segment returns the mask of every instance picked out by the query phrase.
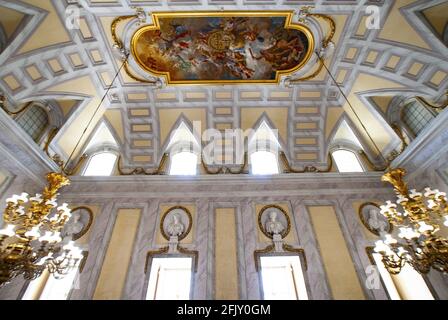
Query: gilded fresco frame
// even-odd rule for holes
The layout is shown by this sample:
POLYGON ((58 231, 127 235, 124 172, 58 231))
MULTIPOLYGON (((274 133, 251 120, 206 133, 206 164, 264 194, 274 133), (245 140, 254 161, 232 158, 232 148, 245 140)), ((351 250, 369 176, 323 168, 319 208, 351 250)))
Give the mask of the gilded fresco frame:
POLYGON ((292 19, 294 15, 294 11, 250 11, 239 10, 235 11, 226 11, 222 12, 206 11, 153 12, 151 14, 153 24, 143 26, 136 30, 132 36, 131 43, 131 53, 138 65, 144 70, 155 76, 161 76, 165 78, 168 85, 208 85, 219 84, 223 85, 227 84, 279 84, 281 77, 290 75, 299 70, 308 63, 315 49, 315 39, 313 34, 309 28, 305 25, 301 24, 292 23, 292 19), (271 80, 184 80, 176 81, 170 80, 170 72, 161 72, 155 71, 149 68, 140 60, 136 54, 137 39, 145 32, 160 29, 159 18, 178 18, 181 17, 269 17, 286 17, 284 29, 295 29, 301 31, 305 35, 309 42, 308 50, 305 56, 299 64, 290 70, 277 71, 275 79, 271 80))

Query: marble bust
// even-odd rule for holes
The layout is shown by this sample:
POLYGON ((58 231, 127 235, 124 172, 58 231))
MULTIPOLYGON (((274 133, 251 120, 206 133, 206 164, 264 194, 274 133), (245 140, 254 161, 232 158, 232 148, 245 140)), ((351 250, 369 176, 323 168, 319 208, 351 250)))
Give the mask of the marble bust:
POLYGON ((81 220, 81 215, 79 214, 74 214, 67 224, 63 231, 63 237, 65 238, 69 237, 71 239, 82 231, 84 227, 84 223, 81 220))
POLYGON ((174 213, 171 217, 171 221, 167 226, 166 230, 168 234, 172 237, 177 236, 179 236, 183 234, 185 228, 181 221, 180 222, 180 217, 178 213, 174 213))
POLYGON ((388 223, 387 222, 378 210, 371 208, 368 212, 368 217, 367 222, 370 227, 380 233, 385 232, 387 232, 388 227, 388 223))
POLYGON ((273 210, 269 212, 269 218, 266 222, 265 224, 265 228, 266 232, 270 234, 277 235, 281 233, 285 228, 285 227, 281 222, 277 220, 277 215, 278 213, 274 210, 273 210))

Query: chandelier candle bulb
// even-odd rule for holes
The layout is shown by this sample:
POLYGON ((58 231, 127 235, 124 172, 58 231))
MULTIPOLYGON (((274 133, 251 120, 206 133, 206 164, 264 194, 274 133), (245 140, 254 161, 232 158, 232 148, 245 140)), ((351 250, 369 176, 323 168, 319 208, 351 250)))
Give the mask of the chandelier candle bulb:
POLYGON ((29 231, 25 233, 25 236, 29 238, 34 239, 40 238, 41 235, 39 231, 40 227, 41 226, 38 226, 34 227, 29 231))
POLYGON ((40 242, 47 242, 49 243, 52 239, 52 232, 50 231, 46 231, 43 237, 42 235, 39 239, 40 242))
POLYGON ((436 194, 438 192, 437 188, 436 190, 432 190, 428 187, 423 190, 427 191, 424 193, 424 196, 428 198, 436 194))
POLYGON ((393 235, 387 234, 386 233, 384 242, 386 245, 395 244, 397 243, 397 240, 396 239, 391 236, 393 235))
POLYGON ((424 222, 418 222, 419 226, 420 226, 418 230, 420 233, 424 233, 429 231, 430 232, 434 231, 435 228, 431 225, 429 225, 424 222))
POLYGON ((420 235, 420 234, 416 232, 411 228, 409 228, 401 227, 400 229, 399 227, 400 232, 398 235, 399 237, 404 239, 411 240, 414 238, 418 238, 420 235))
POLYGON ((393 185, 397 198, 396 202, 401 208, 396 210, 397 206, 389 200, 381 207, 381 211, 392 225, 398 228, 398 237, 396 243, 392 235, 386 235, 384 244, 378 243, 377 248, 382 256, 382 260, 390 273, 399 274, 404 265, 408 264, 420 273, 424 274, 429 272, 431 268, 444 273, 448 273, 448 239, 438 234, 441 225, 448 227, 448 204, 446 198, 446 193, 428 187, 424 189, 424 194, 414 189, 409 190, 404 178, 406 171, 398 167, 383 175, 382 180, 393 185), (385 249, 389 243, 390 250, 385 249), (408 251, 405 255, 402 250, 408 251))
POLYGON ((11 237, 15 235, 15 231, 14 230, 16 226, 9 224, 4 229, 0 230, 0 236, 11 237))

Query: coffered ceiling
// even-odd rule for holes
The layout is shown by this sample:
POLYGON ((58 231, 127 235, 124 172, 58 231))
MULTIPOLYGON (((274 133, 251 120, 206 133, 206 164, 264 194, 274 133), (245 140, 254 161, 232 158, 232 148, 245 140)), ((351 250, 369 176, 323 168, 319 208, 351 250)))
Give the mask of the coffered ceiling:
MULTIPOLYGON (((18 107, 25 102, 35 100, 50 101, 62 110, 65 123, 52 143, 52 149, 62 155, 70 153, 121 64, 118 52, 114 49, 110 27, 115 17, 135 13, 134 6, 142 7, 147 13, 172 11, 283 10, 297 11, 304 5, 315 5, 314 12, 330 15, 336 23, 335 50, 326 62, 366 128, 385 154, 399 145, 399 139, 386 123, 388 109, 395 96, 423 95, 433 100, 441 97, 448 86, 448 49, 446 45, 447 1, 437 0, 356 1, 342 0, 312 1, 270 0, 164 0, 160 1, 102 0, 11 0, 0 2, 0 87, 11 105, 18 107), (78 6, 81 12, 80 29, 66 29, 65 22, 68 4, 78 6), (380 29, 367 29, 368 5, 377 5, 380 9, 380 29)), ((314 79, 289 86, 266 84, 167 86, 160 88, 134 80, 122 71, 92 123, 84 142, 91 138, 95 129, 105 123, 118 144, 126 167, 152 167, 157 166, 170 133, 182 119, 189 122, 200 121, 203 129, 251 128, 263 119, 279 130, 281 142, 290 160, 298 167, 309 165, 326 166, 328 148, 335 136, 339 138, 347 132, 345 139, 351 140, 352 134, 344 127, 349 126, 364 146, 373 150, 362 127, 324 68, 314 79)), ((118 29, 120 34, 130 34, 137 27, 135 21, 118 29)), ((314 73, 313 68, 305 68, 298 76, 314 73)), ((325 32, 325 24, 319 28, 325 32)))

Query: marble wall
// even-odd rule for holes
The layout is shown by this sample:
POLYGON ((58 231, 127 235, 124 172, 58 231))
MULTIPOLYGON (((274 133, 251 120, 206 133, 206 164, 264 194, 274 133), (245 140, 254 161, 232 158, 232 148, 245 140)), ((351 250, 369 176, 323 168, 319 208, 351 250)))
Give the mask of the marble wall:
MULTIPOLYGON (((373 289, 366 288, 366 269, 370 264, 365 248, 373 244, 375 239, 367 237, 353 204, 362 201, 384 201, 392 196, 391 190, 381 183, 379 173, 357 174, 346 174, 331 173, 321 174, 282 175, 268 178, 245 176, 231 176, 183 178, 169 177, 113 177, 107 178, 73 177, 72 185, 64 190, 63 201, 100 208, 96 212, 87 243, 89 255, 77 286, 72 292, 70 299, 93 299, 95 293, 118 213, 125 214, 127 209, 140 209, 141 215, 138 226, 133 234, 122 235, 134 238, 132 253, 119 299, 143 299, 145 295, 145 265, 147 252, 158 249, 164 245, 159 239, 159 227, 161 216, 168 206, 187 205, 194 209, 192 236, 188 242, 181 241, 181 245, 188 249, 198 251, 198 267, 194 277, 192 299, 213 299, 220 294, 215 291, 217 278, 215 260, 216 208, 234 208, 236 239, 226 239, 229 243, 237 241, 237 278, 239 299, 261 299, 261 294, 259 274, 255 268, 254 251, 265 248, 269 243, 259 235, 257 220, 257 209, 260 205, 279 204, 284 205, 291 216, 291 234, 287 241, 291 246, 304 249, 308 267, 305 275, 310 299, 332 299, 335 288, 330 285, 310 215, 310 207, 325 206, 333 208, 356 273, 356 277, 366 299, 388 299, 383 288, 373 289)), ((0 289, 0 298, 16 299, 24 282, 19 283, 10 288, 0 289)), ((434 286, 440 297, 448 298, 445 286, 434 286)))
MULTIPOLYGON (((72 183, 62 191, 61 200, 77 206, 84 205, 94 208, 94 219, 87 238, 82 240, 89 253, 87 260, 78 282, 70 296, 74 300, 94 298, 119 213, 123 216, 136 210, 140 213, 138 223, 130 234, 125 233, 121 237, 131 238, 129 263, 122 263, 124 274, 117 299, 144 299, 146 288, 145 265, 148 251, 154 251, 166 245, 160 237, 160 220, 167 207, 178 205, 190 206, 193 215, 193 226, 191 236, 180 242, 183 247, 198 252, 197 272, 194 273, 192 299, 213 299, 224 296, 216 290, 221 276, 216 265, 216 243, 220 243, 220 247, 236 243, 236 253, 230 256, 236 260, 236 272, 230 274, 236 278, 238 299, 261 299, 260 278, 255 266, 254 251, 265 248, 269 243, 259 232, 257 217, 259 207, 268 204, 282 205, 291 217, 291 233, 285 241, 290 245, 304 250, 308 267, 304 274, 310 299, 334 299, 336 290, 324 260, 309 207, 331 207, 337 219, 336 226, 342 235, 358 282, 365 299, 388 299, 383 286, 373 289, 366 287, 368 275, 365 270, 371 264, 366 252, 366 247, 372 246, 377 238, 367 231, 360 221, 357 210, 359 204, 367 201, 380 203, 394 197, 391 188, 380 181, 381 173, 370 172, 359 174, 321 173, 289 174, 267 177, 260 177, 245 175, 229 175, 186 177, 156 176, 78 177, 71 177, 72 183), (233 208, 234 218, 231 223, 233 237, 228 239, 217 231, 216 211, 221 208, 233 208)), ((52 168, 39 155, 39 150, 0 135, 0 146, 6 155, 0 159, 0 167, 12 178, 0 196, 3 200, 9 194, 24 191, 32 193, 40 189, 44 183, 43 175, 52 168), (26 155, 28 161, 20 161, 26 155)), ((410 170, 409 181, 417 187, 427 184, 446 190, 447 186, 442 174, 447 158, 446 131, 433 133, 430 143, 418 143, 399 158, 394 166, 404 166, 410 170)), ((448 280, 439 273, 432 272, 426 277, 435 296, 441 299, 448 299, 448 280)), ((0 299, 19 299, 27 283, 19 278, 0 290, 0 299)))

